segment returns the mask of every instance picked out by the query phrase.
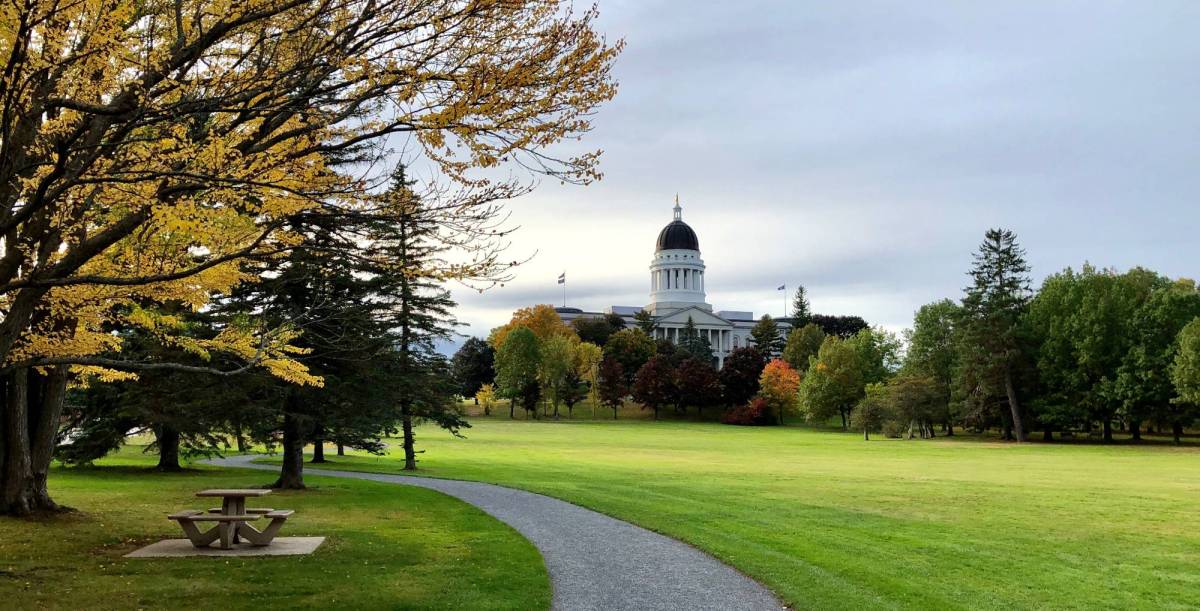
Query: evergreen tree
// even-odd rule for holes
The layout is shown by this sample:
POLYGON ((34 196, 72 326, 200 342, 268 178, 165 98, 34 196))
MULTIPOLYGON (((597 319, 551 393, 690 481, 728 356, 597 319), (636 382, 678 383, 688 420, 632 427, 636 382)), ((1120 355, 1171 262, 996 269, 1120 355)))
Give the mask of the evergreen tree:
POLYGON ((812 314, 810 304, 807 296, 805 287, 801 285, 797 287, 792 303, 791 314, 793 328, 799 328, 811 323, 812 314))
POLYGON ((769 315, 765 313, 751 330, 751 336, 756 347, 768 358, 773 358, 781 353, 785 345, 786 339, 782 337, 777 322, 769 315))
POLYGON ((431 421, 454 434, 467 425, 451 397, 455 390, 449 364, 436 350, 436 343, 449 339, 457 323, 450 311, 456 304, 440 283, 442 271, 452 265, 442 258, 449 248, 439 235, 444 225, 443 210, 426 204, 412 189, 413 183, 407 180, 404 165, 399 165, 393 174, 391 187, 383 199, 385 213, 369 220, 367 235, 372 255, 367 272, 373 275, 370 282, 375 298, 372 302, 381 306, 385 315, 377 317, 378 332, 392 343, 397 386, 391 398, 398 401, 406 470, 416 470, 414 424, 423 420, 431 421))
POLYGON ((658 326, 654 318, 650 312, 644 309, 639 311, 634 315, 636 327, 648 336, 653 337, 654 333, 658 328, 658 326))
POLYGON ((1016 370, 1022 354, 1018 330, 1020 321, 1030 299, 1029 270, 1024 251, 1017 244, 1015 234, 1009 230, 990 229, 974 258, 974 264, 970 274, 973 283, 967 288, 962 302, 964 315, 963 343, 964 359, 962 364, 965 370, 963 380, 972 387, 966 393, 968 400, 985 407, 991 397, 1003 396, 1009 411, 1009 424, 1017 440, 1025 441, 1025 432, 1016 380, 1016 370))
POLYGON ((685 358, 694 358, 704 362, 711 363, 714 358, 713 351, 708 341, 697 329, 691 316, 689 316, 682 331, 679 347, 679 351, 685 355, 685 358))

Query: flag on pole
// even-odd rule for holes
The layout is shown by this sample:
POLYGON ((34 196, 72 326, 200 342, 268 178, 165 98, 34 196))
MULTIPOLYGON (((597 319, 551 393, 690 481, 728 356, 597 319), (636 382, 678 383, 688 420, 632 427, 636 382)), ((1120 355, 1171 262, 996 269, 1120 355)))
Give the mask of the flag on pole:
POLYGON ((565 284, 566 279, 566 275, 564 271, 563 273, 558 276, 557 283, 560 284, 565 284))
POLYGON ((776 289, 781 291, 786 289, 786 285, 781 285, 776 289))

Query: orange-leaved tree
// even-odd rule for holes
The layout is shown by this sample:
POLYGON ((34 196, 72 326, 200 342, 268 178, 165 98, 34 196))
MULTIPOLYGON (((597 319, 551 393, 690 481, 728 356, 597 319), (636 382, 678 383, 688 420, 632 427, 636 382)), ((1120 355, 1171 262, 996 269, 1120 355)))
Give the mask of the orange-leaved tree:
POLYGON ((799 373, 783 360, 778 358, 770 361, 764 368, 759 379, 760 387, 758 395, 765 400, 778 419, 779 424, 783 425, 785 414, 796 411, 798 407, 800 379, 799 373))

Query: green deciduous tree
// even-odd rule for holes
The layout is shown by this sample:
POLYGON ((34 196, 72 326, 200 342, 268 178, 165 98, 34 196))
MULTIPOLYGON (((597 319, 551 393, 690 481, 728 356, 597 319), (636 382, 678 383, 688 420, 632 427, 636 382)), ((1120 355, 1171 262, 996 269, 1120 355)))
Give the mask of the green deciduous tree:
POLYGON ((860 358, 852 344, 835 336, 830 336, 825 339, 815 359, 801 382, 799 391, 801 408, 810 422, 822 422, 836 415, 840 415, 843 431, 848 428, 850 412, 864 393, 864 381, 860 358))
POLYGON ((527 413, 536 413, 537 403, 541 395, 541 388, 538 377, 541 360, 541 353, 538 340, 531 330, 521 325, 506 333, 504 341, 496 351, 496 383, 502 395, 510 399, 510 419, 514 416, 515 406, 520 405, 527 413))
POLYGON ((907 350, 902 368, 904 372, 927 376, 934 380, 941 395, 940 419, 946 435, 953 435, 955 415, 951 408, 952 384, 958 360, 956 330, 961 314, 961 308, 948 298, 922 306, 916 311, 912 329, 906 330, 907 350))
POLYGON ((886 389, 884 385, 880 383, 866 385, 864 396, 858 402, 854 408, 852 422, 854 428, 862 431, 864 440, 870 440, 869 433, 879 430, 883 423, 892 417, 886 389))
POLYGON ((824 332, 816 325, 811 322, 801 327, 792 329, 788 335, 786 343, 782 353, 783 359, 799 372, 803 373, 808 369, 810 360, 816 356, 825 337, 824 332))
MULTIPOLYGON (((1112 441, 1112 424, 1121 412, 1126 399, 1135 403, 1142 391, 1133 383, 1138 375, 1136 355, 1130 355, 1136 340, 1143 330, 1135 329, 1135 317, 1156 290, 1165 288, 1168 281, 1154 273, 1138 268, 1123 274, 1086 265, 1077 273, 1070 269, 1047 278, 1038 294, 1029 307, 1027 323, 1037 344, 1037 368, 1045 396, 1040 403, 1047 413, 1043 424, 1066 425, 1095 422, 1102 424, 1104 441, 1112 441), (1118 371, 1123 363, 1129 368, 1123 388, 1118 385, 1118 371)), ((1145 406, 1130 404, 1138 410, 1145 406)))
POLYGON ((610 358, 621 364, 622 369, 626 376, 626 386, 632 386, 634 377, 638 371, 656 352, 655 342, 645 333, 640 329, 624 329, 612 335, 603 349, 606 358, 610 358))
POLYGON ((587 385, 587 395, 592 406, 592 418, 595 418, 595 409, 599 401, 599 369, 603 356, 602 350, 599 346, 585 341, 580 343, 576 348, 577 368, 578 375, 587 385))
POLYGON ((868 323, 861 317, 852 315, 844 316, 813 314, 810 321, 820 327, 825 334, 840 337, 844 339, 851 337, 860 331, 869 327, 868 323))
POLYGON ((555 420, 559 417, 559 406, 571 398, 576 403, 577 387, 579 383, 576 347, 579 343, 578 338, 556 335, 547 338, 540 343, 539 379, 553 407, 555 420))
POLYGON ((1177 444, 1184 428, 1194 420, 1194 405, 1174 400, 1177 395, 1169 373, 1179 349, 1178 337, 1188 323, 1200 315, 1200 294, 1191 282, 1162 282, 1137 309, 1127 323, 1131 345, 1122 358, 1112 387, 1122 415, 1128 423, 1133 440, 1140 439, 1141 424, 1146 421, 1153 421, 1171 427, 1177 444))
POLYGON ((901 345, 895 334, 880 328, 868 328, 860 331, 845 341, 853 348, 859 359, 864 383, 869 384, 885 382, 892 376, 899 366, 901 345))
POLYGON ((1200 410, 1200 316, 1185 326, 1178 336, 1176 353, 1170 369, 1170 376, 1178 396, 1172 400, 1176 403, 1175 411, 1178 415, 1172 423, 1177 443, 1182 427, 1194 420, 1200 410))
POLYGON ((464 397, 474 397, 483 385, 492 383, 495 377, 494 364, 494 348, 481 338, 472 337, 467 339, 452 357, 452 367, 459 394, 464 397))

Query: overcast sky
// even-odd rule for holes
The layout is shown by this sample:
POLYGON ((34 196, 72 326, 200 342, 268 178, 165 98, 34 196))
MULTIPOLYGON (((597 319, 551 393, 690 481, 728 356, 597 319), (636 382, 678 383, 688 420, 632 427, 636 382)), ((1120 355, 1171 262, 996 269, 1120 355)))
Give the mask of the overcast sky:
POLYGON ((670 220, 674 194, 679 193, 685 220, 698 232, 710 302, 716 308, 782 314, 781 284, 806 286, 817 313, 855 314, 894 330, 906 327, 920 304, 961 294, 972 253, 987 227, 1012 228, 1027 251, 1037 283, 1044 275, 1086 262, 1123 269, 1140 264, 1171 276, 1196 276, 1200 254, 1200 2, 754 2, 599 0, 601 31, 628 44, 616 65, 620 93, 598 113, 584 144, 603 149, 603 181, 583 188, 544 180, 536 192, 509 205, 522 229, 513 238, 512 255, 538 253, 510 285, 481 295, 455 290, 466 333, 483 336, 519 306, 563 302, 556 276, 567 270, 568 305, 592 310, 648 302, 648 265, 659 229, 670 220))

